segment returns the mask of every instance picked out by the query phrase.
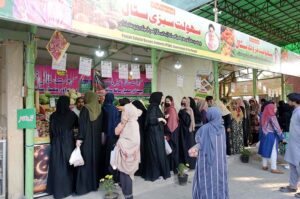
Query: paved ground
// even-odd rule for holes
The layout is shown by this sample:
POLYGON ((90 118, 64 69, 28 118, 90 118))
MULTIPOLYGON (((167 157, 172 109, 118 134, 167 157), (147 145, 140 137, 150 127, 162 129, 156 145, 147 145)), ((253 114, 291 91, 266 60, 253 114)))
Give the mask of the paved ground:
MULTIPOLYGON (((229 180, 230 198, 233 199, 285 199, 294 198, 292 194, 283 194, 278 191, 278 187, 286 185, 288 178, 288 171, 280 167, 285 171, 285 175, 279 175, 271 174, 270 172, 262 171, 259 162, 253 160, 248 164, 244 164, 240 162, 238 157, 229 157, 229 180)), ((160 180, 153 183, 143 181, 141 178, 137 178, 134 182, 134 191, 135 199, 191 199, 192 181, 192 177, 193 173, 191 171, 188 185, 184 186, 177 185, 176 178, 174 177, 166 181, 160 180)), ((103 198, 103 192, 102 191, 91 193, 85 196, 77 197, 70 197, 67 199, 99 199, 103 198)), ((52 199, 52 197, 45 197, 42 199, 52 199)))

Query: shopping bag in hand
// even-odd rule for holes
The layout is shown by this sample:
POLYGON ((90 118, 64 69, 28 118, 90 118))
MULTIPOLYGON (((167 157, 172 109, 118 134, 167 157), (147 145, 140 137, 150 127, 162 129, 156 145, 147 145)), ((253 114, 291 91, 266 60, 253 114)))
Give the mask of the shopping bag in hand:
POLYGON ((82 166, 84 165, 84 161, 82 156, 81 153, 80 147, 76 147, 72 153, 69 161, 70 165, 73 165, 75 167, 82 166))
POLYGON ((165 150, 167 155, 170 155, 172 153, 172 149, 167 140, 165 140, 165 150))

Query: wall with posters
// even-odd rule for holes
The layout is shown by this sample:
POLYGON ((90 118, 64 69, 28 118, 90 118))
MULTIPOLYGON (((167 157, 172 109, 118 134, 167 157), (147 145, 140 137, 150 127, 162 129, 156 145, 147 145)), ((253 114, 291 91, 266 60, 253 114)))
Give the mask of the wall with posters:
POLYGON ((173 96, 175 101, 176 107, 180 107, 180 103, 183 96, 194 96, 201 91, 202 95, 209 95, 213 94, 212 71, 212 61, 181 55, 183 56, 179 56, 167 58, 160 61, 158 71, 158 90, 163 92, 165 96, 169 95, 173 96), (174 68, 174 65, 178 59, 181 64, 182 64, 182 68, 178 70, 174 68), (201 88, 196 89, 199 85, 198 81, 196 86, 196 78, 202 84, 201 88))

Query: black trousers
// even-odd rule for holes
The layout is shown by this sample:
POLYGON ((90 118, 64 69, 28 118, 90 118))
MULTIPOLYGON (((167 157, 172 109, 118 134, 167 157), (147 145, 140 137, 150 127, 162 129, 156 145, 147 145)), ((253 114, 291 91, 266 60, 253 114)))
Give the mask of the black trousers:
POLYGON ((126 198, 124 199, 133 199, 133 189, 132 180, 129 175, 126 174, 122 172, 120 172, 120 183, 124 197, 126 198))

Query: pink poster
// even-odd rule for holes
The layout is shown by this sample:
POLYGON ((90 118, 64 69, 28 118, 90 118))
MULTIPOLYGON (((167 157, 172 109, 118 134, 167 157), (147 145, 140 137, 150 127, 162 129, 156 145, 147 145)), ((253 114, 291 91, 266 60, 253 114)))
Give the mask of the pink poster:
POLYGON ((139 79, 133 79, 129 78, 128 80, 124 79, 119 79, 119 75, 117 71, 113 71, 112 76, 112 78, 110 78, 104 79, 104 82, 107 87, 106 86, 106 91, 114 93, 117 96, 150 96, 151 92, 151 80, 147 79, 145 73, 141 74, 141 78, 139 79))
POLYGON ((83 75, 79 75, 78 73, 78 69, 68 69, 65 71, 59 71, 53 70, 52 71, 51 66, 36 66, 35 69, 35 88, 41 92, 39 93, 43 93, 47 91, 48 91, 53 95, 64 95, 65 92, 70 89, 75 89, 76 91, 80 91, 81 86, 84 84, 91 84, 92 78, 91 76, 89 77, 83 75))

